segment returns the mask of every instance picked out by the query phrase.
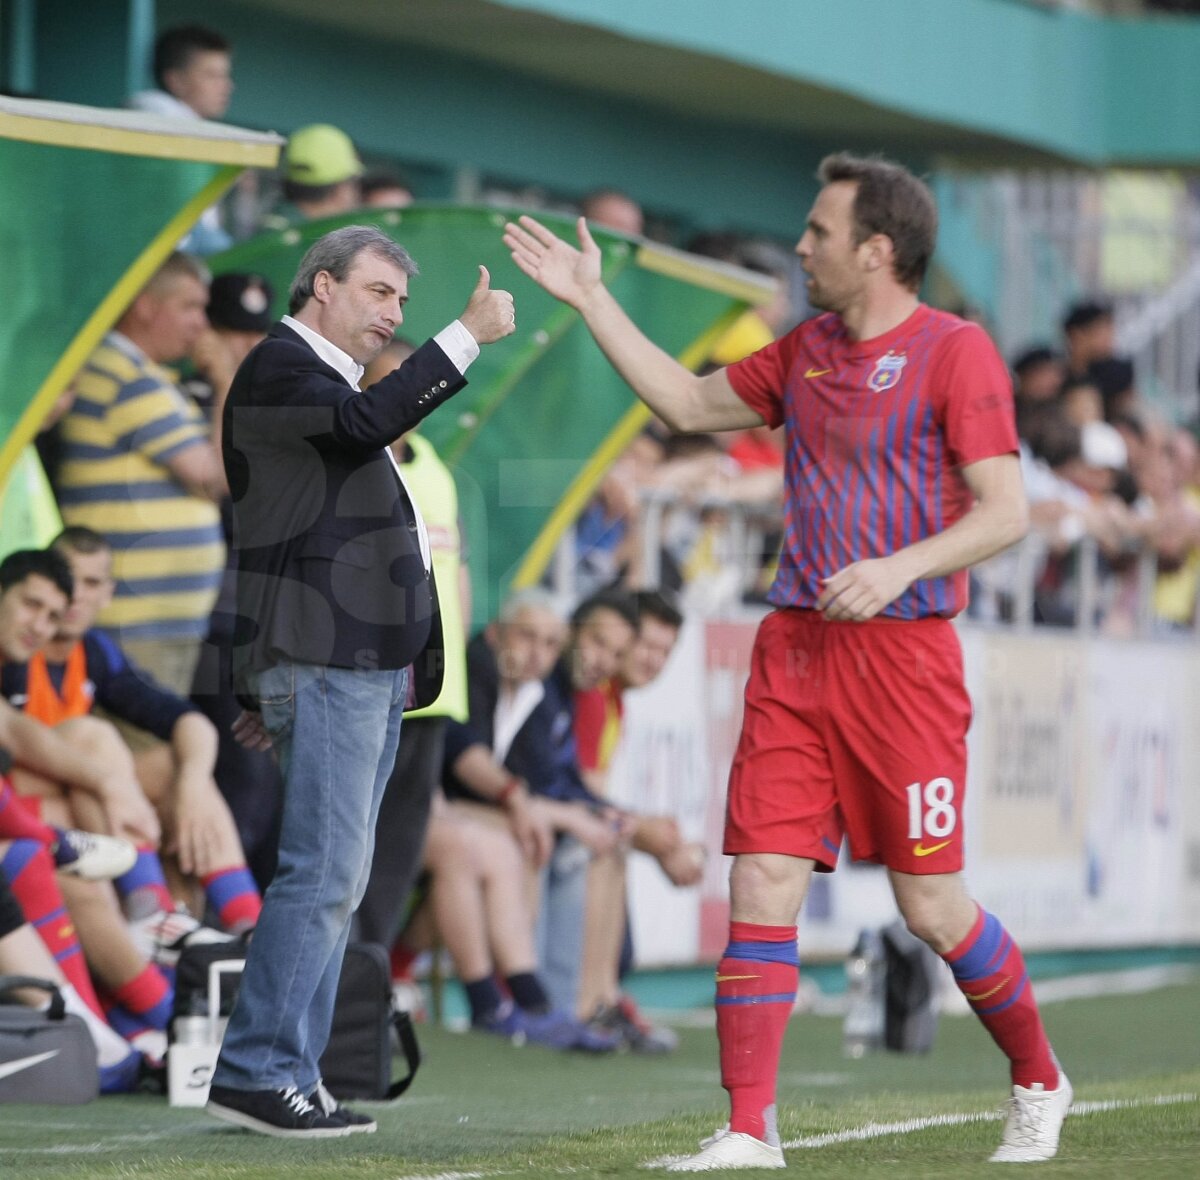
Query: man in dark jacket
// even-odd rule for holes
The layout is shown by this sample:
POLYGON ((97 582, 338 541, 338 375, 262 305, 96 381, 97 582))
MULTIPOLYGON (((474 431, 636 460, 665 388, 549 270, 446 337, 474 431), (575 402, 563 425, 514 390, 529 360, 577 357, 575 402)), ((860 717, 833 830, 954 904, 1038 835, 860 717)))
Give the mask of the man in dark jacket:
POLYGON ((290 290, 290 312, 244 360, 231 387, 224 414, 223 455, 233 501, 233 544, 238 556, 238 625, 233 666, 249 710, 238 722, 245 737, 275 745, 286 784, 278 869, 266 896, 210 1091, 209 1113, 255 1131, 287 1138, 329 1137, 376 1129, 374 1120, 341 1107, 320 1082, 319 1060, 327 1043, 349 921, 367 882, 377 810, 396 755, 403 706, 433 700, 441 681, 441 642, 427 536, 387 446, 465 385, 463 373, 483 345, 514 331, 512 296, 492 289, 484 267, 463 315, 365 392, 357 387, 364 366, 388 344, 401 321, 415 264, 405 251, 377 229, 353 225, 326 234, 307 251, 290 290))

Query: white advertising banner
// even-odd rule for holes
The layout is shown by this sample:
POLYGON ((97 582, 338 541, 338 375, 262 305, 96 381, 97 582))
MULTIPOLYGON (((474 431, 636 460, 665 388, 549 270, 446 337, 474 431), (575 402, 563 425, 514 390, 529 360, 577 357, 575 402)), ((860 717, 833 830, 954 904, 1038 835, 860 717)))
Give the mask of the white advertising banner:
MULTIPOLYGON (((960 628, 968 686, 975 704, 965 818, 968 885, 1029 949, 1167 944, 1200 940, 1200 649, 1189 642, 1084 641, 1048 629, 1022 635, 964 625, 960 628)), ((649 857, 631 857, 631 901, 637 960, 643 966, 715 961, 726 941, 729 861, 720 852, 727 777, 741 724, 743 695, 756 623, 690 622, 664 675, 653 686, 627 697, 626 735, 613 769, 614 798, 637 810, 675 815, 688 838, 704 840, 709 852, 704 882, 694 889, 674 889, 649 857)), ((844 853, 836 874, 815 876, 800 924, 802 956, 843 956, 862 927, 883 924, 897 916, 883 870, 847 863, 844 853)))

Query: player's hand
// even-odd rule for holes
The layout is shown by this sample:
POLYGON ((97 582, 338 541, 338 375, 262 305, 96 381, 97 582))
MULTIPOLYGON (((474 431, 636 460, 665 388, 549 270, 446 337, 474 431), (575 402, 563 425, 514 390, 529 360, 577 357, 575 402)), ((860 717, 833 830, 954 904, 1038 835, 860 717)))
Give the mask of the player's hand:
POLYGON ((677 850, 683 843, 682 836, 677 823, 671 816, 639 816, 632 837, 632 845, 636 850, 645 852, 661 861, 665 857, 677 850))
POLYGON ((846 621, 865 621, 875 616, 907 589, 911 580, 892 558, 878 558, 851 563, 828 579, 821 579, 823 587, 816 606, 829 620, 846 621))
POLYGON ((264 751, 271 748, 272 741, 263 723, 261 713, 248 710, 243 710, 231 725, 231 732, 236 741, 246 749, 264 751))
POLYGON ((504 807, 514 836, 528 861, 537 868, 543 867, 549 860, 553 850, 554 834, 545 816, 533 806, 527 793, 523 789, 510 797, 504 807))
POLYGON ((594 855, 601 856, 614 851, 622 841, 621 825, 603 816, 595 815, 583 805, 570 803, 561 812, 560 827, 588 848, 594 855))
POLYGON ((515 331, 515 310, 513 298, 508 291, 490 289, 490 274, 485 266, 479 265, 480 276, 466 308, 458 319, 480 345, 494 342, 515 331))
POLYGON ((166 843, 165 850, 175 854, 184 873, 204 876, 223 866, 228 857, 228 812, 214 780, 207 776, 186 777, 182 773, 176 781, 172 798, 171 838, 166 843))
POLYGON ((197 370, 206 377, 217 390, 222 393, 227 389, 235 373, 235 367, 228 349, 218 332, 210 326, 197 337, 189 353, 189 358, 197 370))
POLYGON ((665 856, 659 858, 659 863, 664 873, 673 884, 679 887, 686 887, 699 884, 703 877, 706 855, 704 846, 698 842, 682 844, 665 856))
POLYGON ((576 223, 580 248, 576 249, 530 216, 522 215, 517 223, 506 223, 503 239, 519 269, 552 295, 579 310, 590 294, 601 285, 601 252, 590 234, 585 219, 580 217, 576 223))
POLYGON ((128 839, 136 844, 158 847, 161 836, 161 828, 157 813, 137 783, 119 778, 109 778, 105 782, 101 798, 106 818, 112 835, 128 839))

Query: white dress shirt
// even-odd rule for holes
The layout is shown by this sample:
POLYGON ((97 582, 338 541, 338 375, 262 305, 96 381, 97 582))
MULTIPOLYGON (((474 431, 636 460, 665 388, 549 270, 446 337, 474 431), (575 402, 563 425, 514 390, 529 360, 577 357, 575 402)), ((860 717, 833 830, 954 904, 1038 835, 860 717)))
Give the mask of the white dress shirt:
MULTIPOLYGON (((306 325, 289 315, 284 315, 281 321, 303 338, 320 359, 338 372, 355 391, 359 390, 364 367, 356 362, 350 355, 306 325)), ((465 375, 466 369, 479 355, 479 346, 469 331, 456 319, 433 338, 459 373, 465 375)), ((426 572, 431 569, 431 552, 427 530, 418 506, 407 486, 402 471, 390 447, 384 447, 383 451, 392 465, 412 507, 417 527, 420 551, 426 572)))

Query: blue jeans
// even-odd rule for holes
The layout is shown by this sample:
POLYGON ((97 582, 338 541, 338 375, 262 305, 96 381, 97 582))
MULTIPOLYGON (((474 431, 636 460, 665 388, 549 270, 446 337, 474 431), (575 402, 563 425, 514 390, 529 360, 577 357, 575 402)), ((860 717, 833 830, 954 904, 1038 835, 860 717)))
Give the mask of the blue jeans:
POLYGON ((364 894, 369 874, 377 813, 395 759, 408 680, 408 672, 348 669, 284 662, 258 675, 255 688, 285 781, 278 869, 265 895, 261 917, 253 935, 236 1002, 213 1077, 214 1084, 242 1090, 281 1089, 293 1085, 308 1095, 320 1080, 319 1061, 329 1038, 337 987, 352 914, 364 894))
POLYGON ((542 875, 541 903, 536 923, 535 936, 539 973, 554 1009, 575 1015, 583 948, 587 877, 591 857, 587 848, 572 836, 560 835, 556 842, 553 854, 542 875))

